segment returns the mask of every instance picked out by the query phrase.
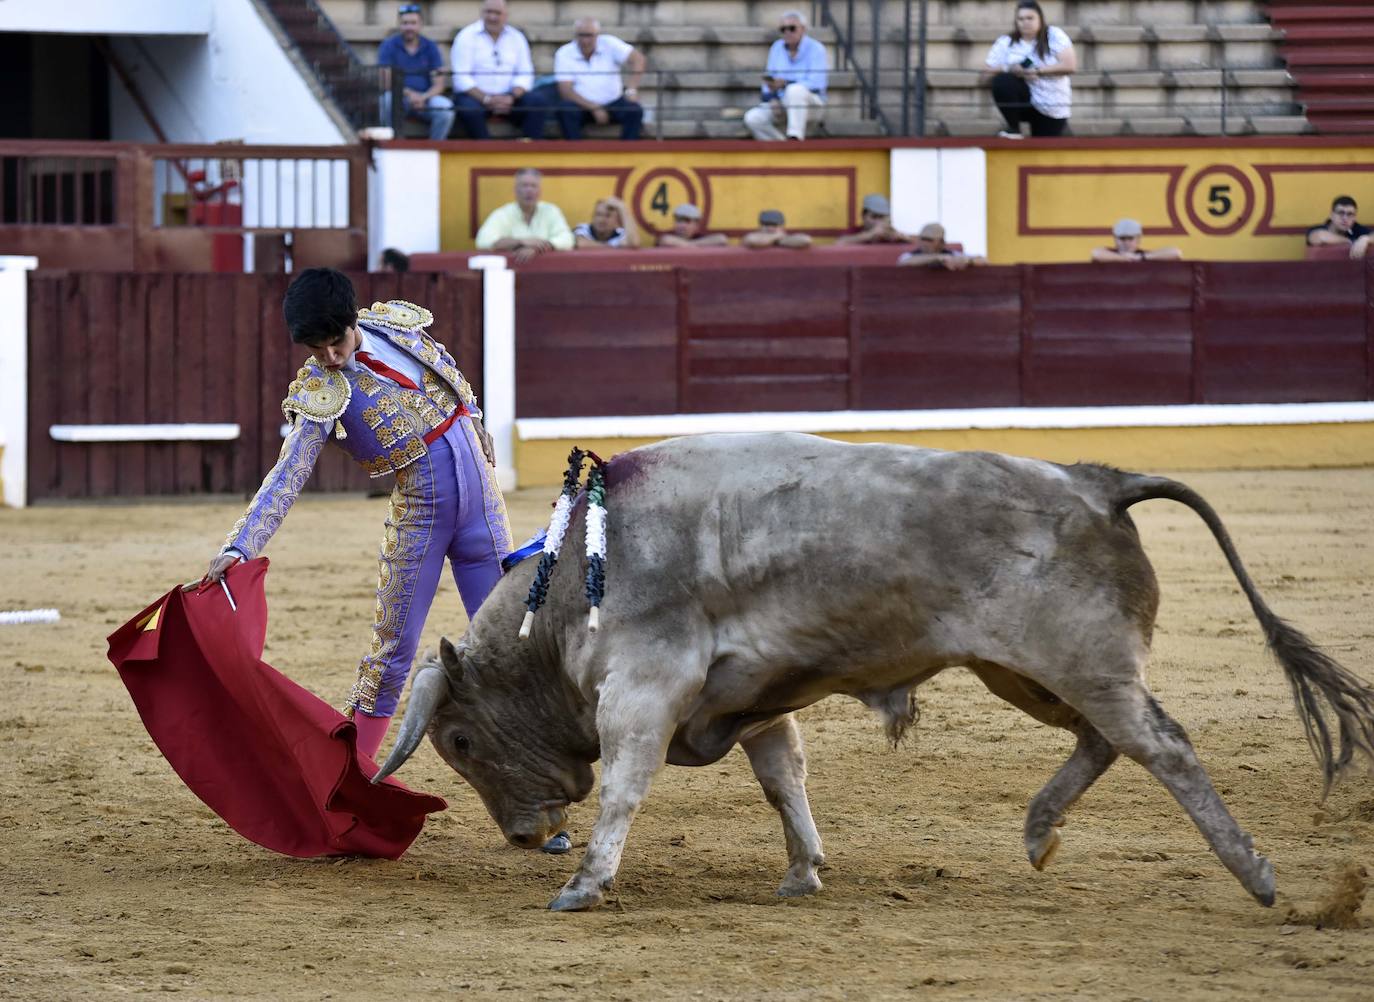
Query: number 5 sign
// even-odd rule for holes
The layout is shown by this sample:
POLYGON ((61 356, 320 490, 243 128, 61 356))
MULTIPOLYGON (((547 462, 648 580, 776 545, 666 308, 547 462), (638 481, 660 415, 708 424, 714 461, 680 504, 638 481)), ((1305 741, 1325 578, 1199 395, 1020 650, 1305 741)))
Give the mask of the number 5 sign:
POLYGON ((1252 182, 1244 173, 1235 167, 1223 165, 1211 165, 1201 168, 1187 185, 1183 200, 1185 212, 1193 228, 1200 233, 1215 236, 1229 235, 1241 230, 1251 218, 1255 208, 1255 192, 1252 182))

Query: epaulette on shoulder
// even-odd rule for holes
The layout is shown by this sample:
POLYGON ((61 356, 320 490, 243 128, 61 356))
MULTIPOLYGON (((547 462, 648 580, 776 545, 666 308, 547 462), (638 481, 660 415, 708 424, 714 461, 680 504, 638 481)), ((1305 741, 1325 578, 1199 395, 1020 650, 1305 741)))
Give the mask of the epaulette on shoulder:
POLYGON ((434 317, 429 310, 421 306, 401 300, 393 300, 386 302, 374 302, 370 308, 360 309, 358 313, 359 321, 403 331, 413 331, 433 325, 434 317))
POLYGON ((339 418, 347 408, 351 394, 351 385, 341 372, 319 368, 308 363, 298 370, 297 376, 288 387, 288 393, 281 406, 283 411, 288 417, 295 414, 316 422, 330 422, 339 418))

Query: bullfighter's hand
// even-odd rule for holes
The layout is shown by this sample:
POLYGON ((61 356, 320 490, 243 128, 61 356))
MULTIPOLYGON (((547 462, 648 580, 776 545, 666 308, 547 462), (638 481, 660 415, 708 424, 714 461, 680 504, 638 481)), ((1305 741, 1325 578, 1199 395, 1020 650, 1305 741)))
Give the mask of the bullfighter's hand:
POLYGON ((493 439, 479 418, 473 417, 471 423, 484 452, 489 465, 495 468, 496 464, 493 439))
POLYGON ((183 590, 190 591, 208 584, 216 583, 222 580, 227 570, 243 559, 236 553, 220 553, 212 560, 204 577, 199 581, 185 585, 183 590))

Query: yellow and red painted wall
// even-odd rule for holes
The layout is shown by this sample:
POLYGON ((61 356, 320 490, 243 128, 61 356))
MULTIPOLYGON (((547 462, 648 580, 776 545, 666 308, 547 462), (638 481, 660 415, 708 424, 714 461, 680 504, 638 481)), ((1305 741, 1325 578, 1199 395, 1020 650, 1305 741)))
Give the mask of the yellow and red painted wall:
POLYGON ((596 199, 613 194, 623 199, 649 237, 670 228, 672 207, 689 201, 701 207, 709 230, 737 236, 754 227, 759 210, 775 208, 785 212, 789 227, 826 240, 857 226, 862 198, 873 191, 891 198, 894 224, 908 232, 937 219, 969 252, 986 254, 993 263, 1086 261, 1093 247, 1110 243, 1110 229, 1117 218, 1134 217, 1144 225, 1146 246, 1177 246, 1189 260, 1301 260, 1306 228, 1326 220, 1333 196, 1351 194, 1374 220, 1374 144, 1339 137, 1273 137, 1265 139, 1209 139, 1005 141, 833 140, 781 147, 747 142, 646 142, 630 147, 613 143, 448 144, 386 143, 377 150, 378 185, 374 186, 373 252, 391 245, 410 251, 470 251, 477 228, 490 211, 513 198, 511 174, 522 165, 545 172, 544 198, 562 207, 571 225, 588 219, 596 199))

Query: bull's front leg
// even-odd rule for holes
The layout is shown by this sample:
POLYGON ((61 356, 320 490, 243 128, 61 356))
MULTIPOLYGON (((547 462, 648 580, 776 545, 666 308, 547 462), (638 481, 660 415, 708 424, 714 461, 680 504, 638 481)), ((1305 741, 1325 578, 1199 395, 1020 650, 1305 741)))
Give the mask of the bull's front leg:
POLYGON ((806 766, 801 732, 792 715, 788 714, 739 740, 768 800, 779 813, 783 824, 789 860, 789 869, 778 890, 780 896, 800 896, 815 893, 823 888, 816 869, 824 863, 821 842, 812 817, 805 786, 806 766))
POLYGON ((668 745, 676 725, 675 709, 679 702, 650 687, 623 686, 617 690, 603 691, 597 714, 603 762, 599 795, 600 811, 580 866, 548 908, 557 911, 587 910, 602 904, 616 877, 629 827, 659 768, 664 764, 668 745))

